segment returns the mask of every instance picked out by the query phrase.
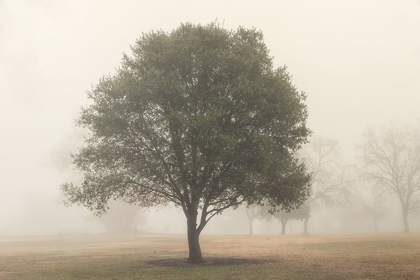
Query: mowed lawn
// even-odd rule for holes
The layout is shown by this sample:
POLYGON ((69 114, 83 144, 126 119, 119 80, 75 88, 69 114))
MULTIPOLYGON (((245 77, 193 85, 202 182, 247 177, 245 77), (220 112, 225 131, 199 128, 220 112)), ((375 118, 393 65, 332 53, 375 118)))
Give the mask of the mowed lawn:
POLYGON ((182 261, 187 257, 186 235, 151 235, 119 236, 115 237, 102 235, 0 238, 0 279, 107 279, 111 280, 134 279, 288 279, 420 279, 420 234, 389 234, 387 235, 339 235, 276 236, 201 236, 203 256, 212 261, 201 265, 189 265, 182 261))

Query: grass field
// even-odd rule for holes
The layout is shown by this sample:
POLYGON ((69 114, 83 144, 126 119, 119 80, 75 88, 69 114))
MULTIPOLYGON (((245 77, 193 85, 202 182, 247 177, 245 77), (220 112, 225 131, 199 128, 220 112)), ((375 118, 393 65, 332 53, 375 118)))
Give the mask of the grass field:
POLYGON ((304 236, 201 236, 203 256, 210 261, 202 265, 191 265, 184 262, 187 255, 186 237, 182 235, 145 235, 112 237, 103 235, 0 238, 0 279, 107 279, 111 280, 136 279, 293 279, 420 279, 420 235, 412 234, 407 235, 397 234, 393 235, 330 235, 320 236, 316 235, 304 236))

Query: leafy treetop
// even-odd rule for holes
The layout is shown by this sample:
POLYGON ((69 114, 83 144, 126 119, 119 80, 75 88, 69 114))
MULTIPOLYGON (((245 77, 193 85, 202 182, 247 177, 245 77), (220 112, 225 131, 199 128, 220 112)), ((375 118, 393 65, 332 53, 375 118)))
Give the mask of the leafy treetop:
POLYGON ((115 75, 103 77, 88 95, 92 103, 83 108, 78 124, 91 132, 84 145, 74 157, 74 163, 84 174, 84 182, 79 186, 68 184, 61 185, 69 203, 79 203, 99 214, 106 211, 107 201, 112 198, 149 207, 171 202, 183 208, 187 220, 195 220, 201 208, 201 219, 196 229, 199 234, 209 219, 229 207, 235 207, 245 200, 256 202, 266 199, 274 206, 282 205, 286 208, 293 208, 301 204, 307 196, 309 176, 295 158, 295 153, 305 141, 310 132, 306 126, 307 111, 304 94, 296 90, 285 67, 273 69, 272 61, 260 31, 241 27, 233 32, 214 23, 207 25, 183 24, 172 32, 154 31, 143 35, 132 48, 132 56, 124 55, 121 66, 115 75))

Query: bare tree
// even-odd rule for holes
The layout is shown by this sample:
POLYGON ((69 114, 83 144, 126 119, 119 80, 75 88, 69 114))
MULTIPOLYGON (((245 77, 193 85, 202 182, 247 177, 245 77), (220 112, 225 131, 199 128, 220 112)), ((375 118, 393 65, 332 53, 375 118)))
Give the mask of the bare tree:
POLYGON ((340 150, 337 141, 327 139, 320 137, 314 137, 301 151, 301 159, 307 167, 308 171, 312 173, 311 186, 311 193, 309 197, 306 201, 303 207, 307 207, 306 216, 304 219, 304 234, 308 234, 308 223, 313 209, 317 207, 324 207, 333 208, 341 204, 345 200, 350 198, 351 194, 351 185, 352 181, 351 168, 343 164, 341 158, 340 150))
POLYGON ((358 147, 363 165, 362 172, 364 178, 375 182, 383 189, 397 196, 402 208, 402 215, 404 227, 404 232, 409 233, 408 214, 420 207, 420 137, 419 130, 409 126, 401 126, 397 127, 393 122, 376 130, 372 129, 368 129, 364 135, 363 142, 358 147))

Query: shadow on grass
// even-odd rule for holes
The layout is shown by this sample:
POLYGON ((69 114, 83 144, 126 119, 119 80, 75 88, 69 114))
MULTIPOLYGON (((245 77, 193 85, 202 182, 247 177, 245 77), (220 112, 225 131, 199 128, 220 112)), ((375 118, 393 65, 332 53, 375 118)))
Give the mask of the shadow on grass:
POLYGON ((214 266, 221 266, 244 265, 253 265, 268 264, 272 263, 279 262, 279 260, 267 259, 251 259, 229 258, 205 258, 203 263, 189 263, 186 259, 182 258, 180 259, 169 259, 153 260, 145 262, 151 265, 165 267, 191 267, 214 266))

